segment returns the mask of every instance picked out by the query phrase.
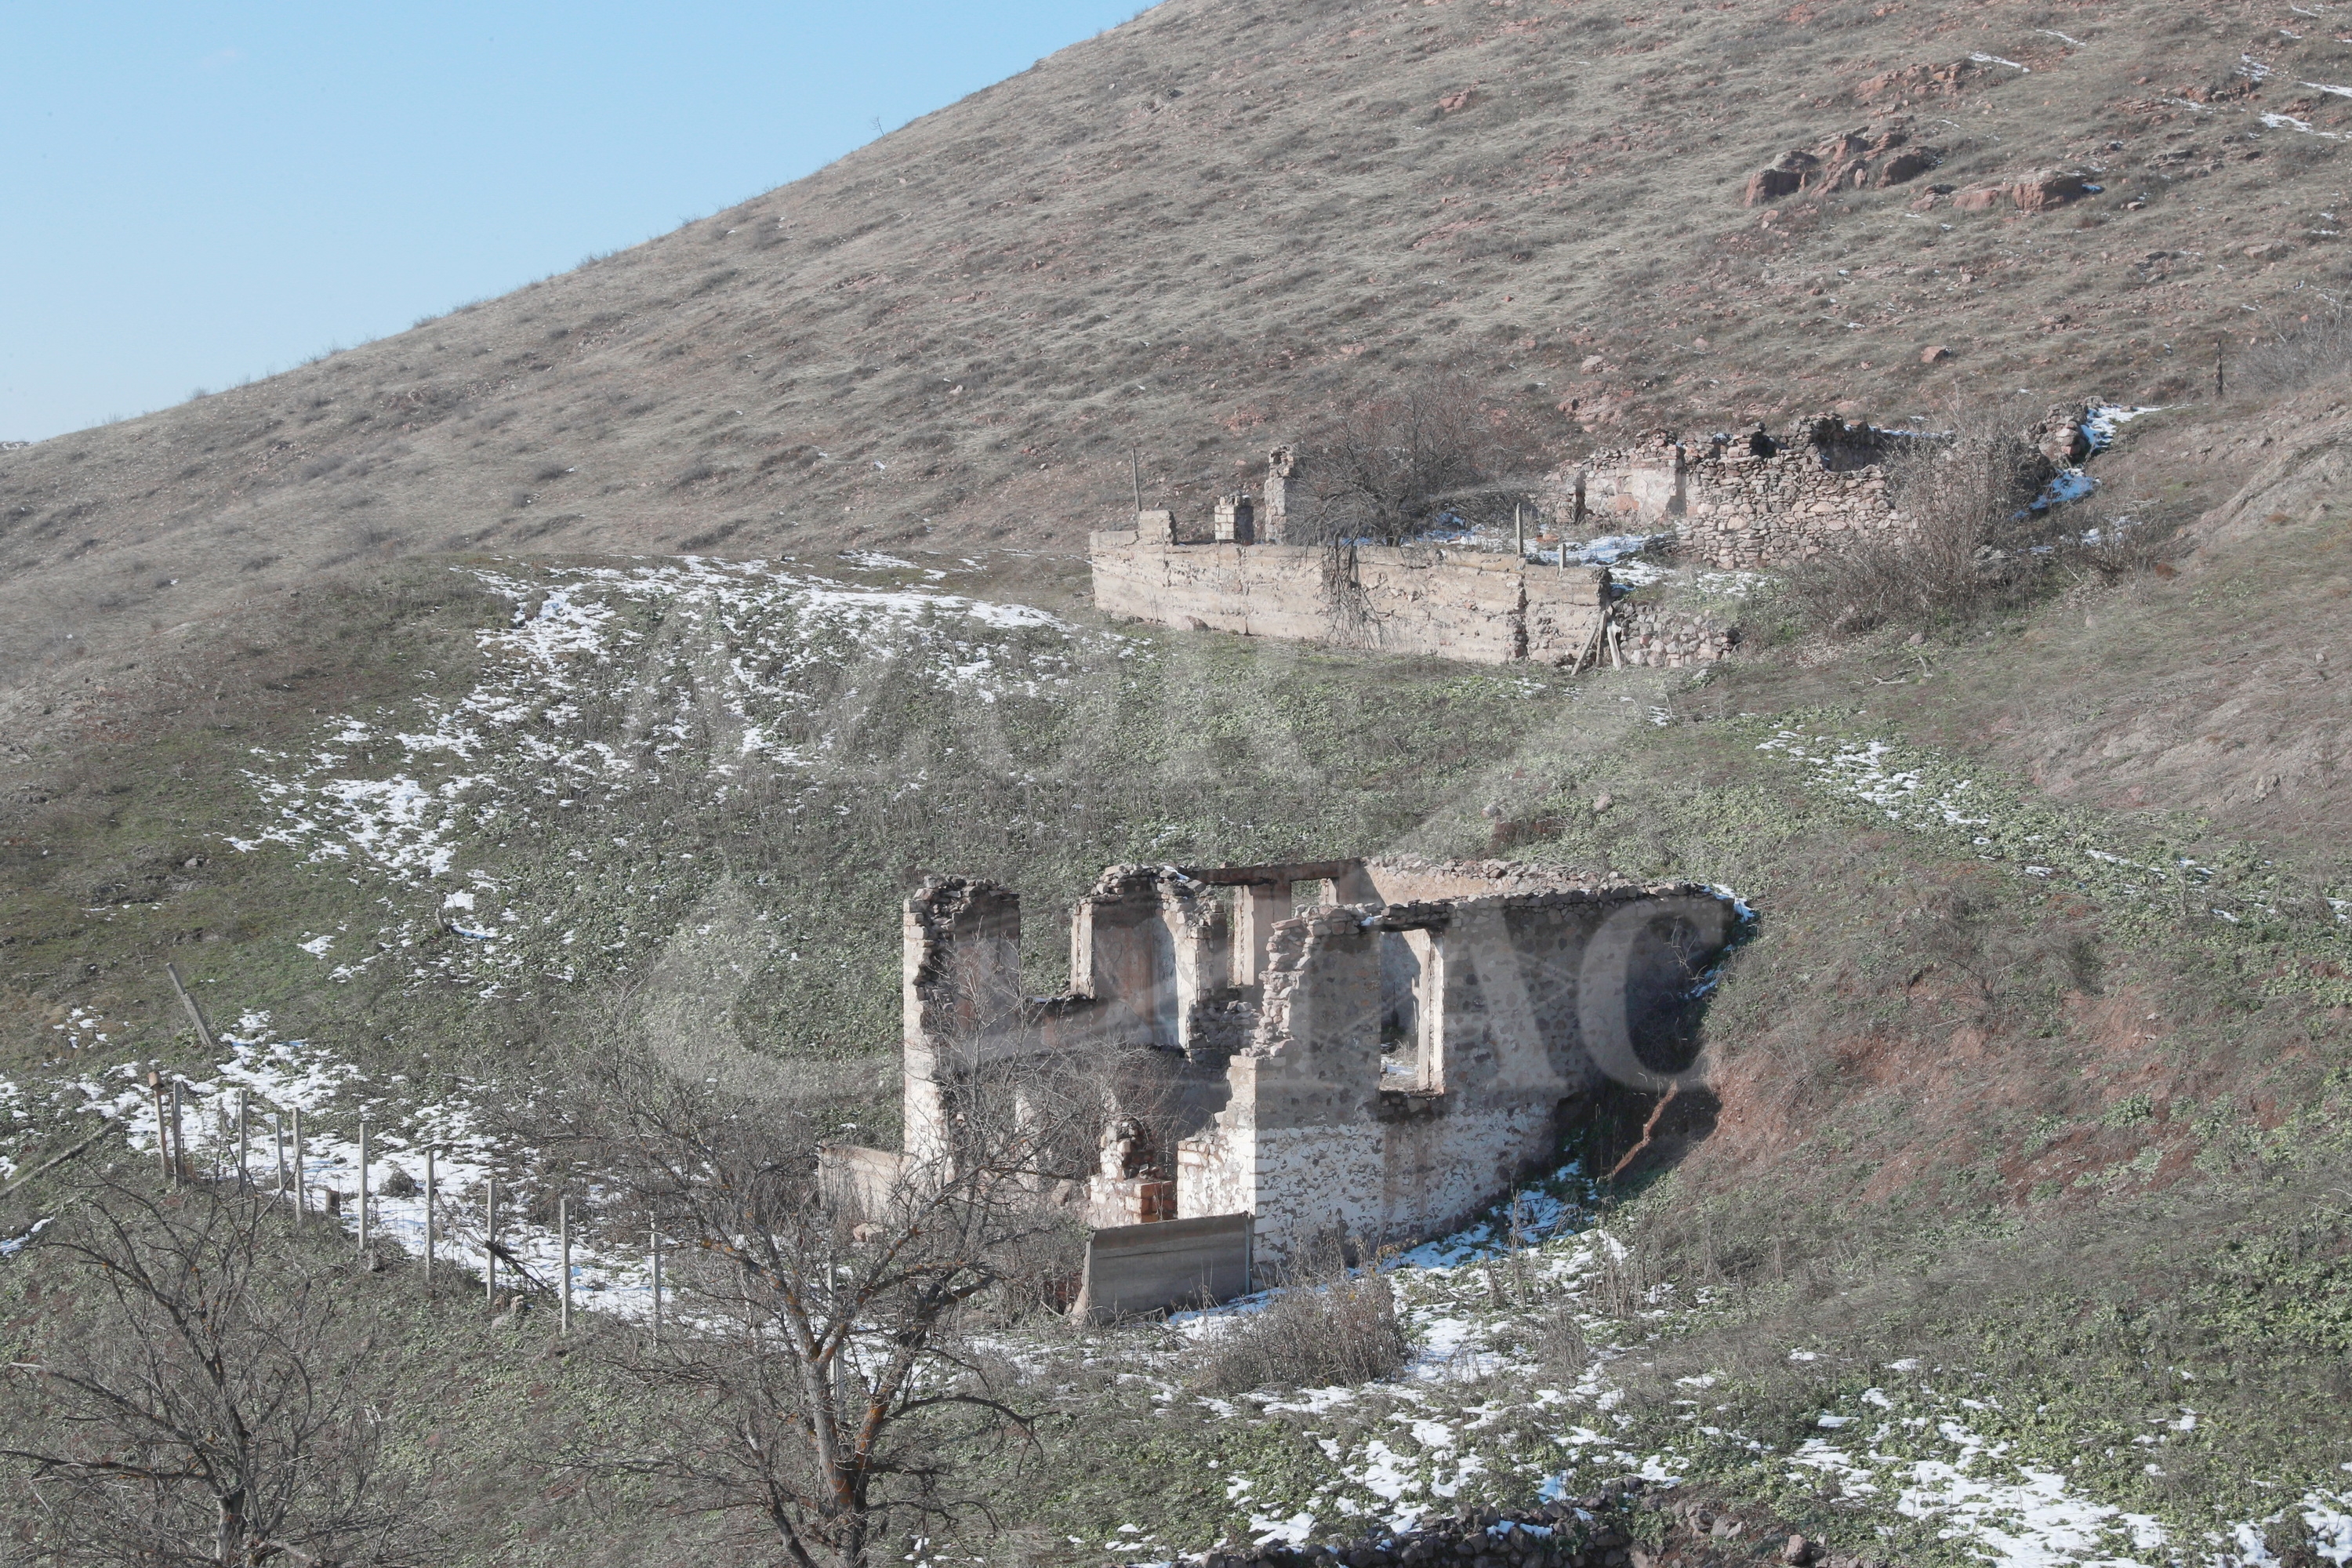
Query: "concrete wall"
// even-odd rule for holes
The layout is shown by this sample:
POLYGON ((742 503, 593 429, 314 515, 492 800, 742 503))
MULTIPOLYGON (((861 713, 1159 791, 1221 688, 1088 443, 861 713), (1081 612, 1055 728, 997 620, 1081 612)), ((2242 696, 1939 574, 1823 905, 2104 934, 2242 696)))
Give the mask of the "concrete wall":
POLYGON ((822 1199, 835 1211, 855 1217, 877 1217, 889 1215, 895 1204, 906 1198, 909 1160, 908 1154, 854 1145, 825 1145, 818 1150, 819 1189, 822 1199))
POLYGON ((1081 1289, 1072 1313, 1089 1321, 1225 1301, 1251 1290, 1252 1219, 1244 1212, 1095 1229, 1089 1239, 1081 1289))
MULTIPOLYGON (((1600 568, 1529 566, 1512 555, 1435 548, 1361 547, 1357 551, 1357 572, 1370 619, 1366 630, 1370 645, 1383 650, 1497 664, 1525 659, 1559 664, 1575 658, 1607 611, 1609 574, 1600 568)), ((1097 531, 1089 537, 1096 604, 1108 613, 1172 626, 1291 640, 1329 642, 1339 633, 1325 587, 1325 553, 1320 548, 1276 544, 1169 543, 1148 541, 1133 531, 1097 531)))

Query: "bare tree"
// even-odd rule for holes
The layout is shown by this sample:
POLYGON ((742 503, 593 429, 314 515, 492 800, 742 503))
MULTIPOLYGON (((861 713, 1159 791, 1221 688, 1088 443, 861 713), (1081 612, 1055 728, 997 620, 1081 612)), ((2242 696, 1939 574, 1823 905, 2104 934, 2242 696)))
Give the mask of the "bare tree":
POLYGON ((341 1296, 320 1273, 285 1255, 268 1198, 194 1189, 163 1199, 105 1182, 40 1250, 68 1264, 87 1284, 74 1310, 10 1364, 14 1395, 0 1454, 26 1465, 43 1559, 58 1563, 249 1564, 384 1562, 401 1514, 377 1473, 377 1430, 358 1393, 362 1336, 351 1331, 341 1296))
POLYGON ((1361 585, 1357 552, 1361 545, 1399 545, 1439 528, 1504 523, 1536 497, 1536 444, 1530 433, 1509 412, 1489 406, 1468 380, 1454 374, 1423 375, 1348 407, 1327 437, 1307 448, 1307 481, 1288 530, 1289 542, 1323 546, 1323 589, 1333 634, 1341 642, 1363 647, 1377 640, 1377 616, 1361 585))
POLYGON ((1066 1289, 1083 1245, 1076 1207, 1106 1103, 1099 1074, 1089 1061, 1003 1051, 1001 1034, 992 1050, 974 1049, 946 1108, 944 1146, 928 1158, 863 1152, 826 1168, 806 1120, 793 1109, 726 1095, 640 1057, 611 1058, 595 1077, 604 1160, 681 1248, 671 1329, 661 1345, 624 1362, 662 1394, 668 1426, 657 1452, 596 1456, 602 1467, 682 1482, 691 1505, 750 1520, 800 1568, 862 1568, 881 1545, 916 1534, 942 1535, 988 1512, 988 1499, 966 1480, 971 1458, 1027 1437, 1031 1420, 1012 1367, 982 1348, 974 1330, 1066 1289))
POLYGON ((1302 533, 1309 541, 1340 538, 1393 545, 1454 519, 1472 523, 1507 521, 1515 505, 1526 505, 1535 491, 1533 440, 1515 416, 1486 405, 1472 384, 1454 374, 1423 376, 1349 407, 1328 437, 1309 448, 1302 533))

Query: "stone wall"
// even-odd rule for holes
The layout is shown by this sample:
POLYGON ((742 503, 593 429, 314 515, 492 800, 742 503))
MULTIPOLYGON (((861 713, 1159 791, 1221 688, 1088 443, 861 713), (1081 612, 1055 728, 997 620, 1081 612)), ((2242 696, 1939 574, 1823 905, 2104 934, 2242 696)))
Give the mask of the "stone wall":
MULTIPOLYGON (((1631 1069, 1628 1018, 1638 1016, 1722 942, 1729 923, 1681 920, 1680 912, 1720 902, 1708 890, 1685 884, 1500 891, 1488 880, 1481 896, 1317 908, 1274 928, 1255 1033, 1227 1068, 1229 1096, 1212 1123, 1180 1144, 1178 1212, 1228 1205, 1255 1214, 1263 1255, 1280 1263, 1336 1235, 1370 1244, 1416 1239, 1456 1226, 1557 1154, 1562 1131, 1605 1075, 1631 1069)), ((1412 868, 1386 879, 1374 861, 1371 879, 1477 888, 1477 874, 1412 868)))
POLYGON ((1738 629, 1710 615, 1635 601, 1617 606, 1615 616, 1619 628, 1615 636, 1626 663, 1639 666, 1685 668, 1728 658, 1740 640, 1738 629))
POLYGON ((1562 1126, 1605 1075, 1639 1082, 1629 1030, 1723 943, 1729 930, 1718 896, 1693 885, 1577 884, 1522 865, 1348 860, 1241 867, 1110 866, 1073 909, 1071 988, 1055 998, 1018 997, 1019 900, 1002 885, 958 878, 932 878, 906 902, 906 1157, 828 1151, 824 1179, 844 1200, 954 1160, 951 1127, 983 1064, 1014 1058, 1111 1065, 1097 1170, 1068 1194, 1096 1226, 1126 1226, 1223 1215, 1252 1215, 1260 1254, 1278 1268, 1332 1236, 1371 1244, 1428 1236, 1459 1224, 1557 1155, 1562 1126))
POLYGON ((1498 664, 1527 660, 1564 665, 1576 659, 1608 611, 1610 580, 1604 568, 1535 566, 1507 554, 1435 547, 1360 547, 1355 553, 1363 615, 1360 621, 1337 615, 1326 584, 1326 554, 1320 548, 1276 544, 1171 543, 1132 530, 1092 533, 1090 554, 1096 605, 1108 613, 1177 626, 1309 642, 1359 642, 1386 651, 1498 664))
POLYGON ((1861 426, 1840 426, 1836 432, 1775 445, 1773 456, 1756 456, 1744 443, 1693 447, 1663 440, 1617 451, 1596 453, 1556 481, 1567 499, 1559 504, 1574 527, 1575 490, 1580 485, 1588 528, 1625 532, 1671 531, 1677 535, 1677 552, 1689 561, 1728 569, 1786 565, 1854 538, 1902 525, 1889 499, 1884 458, 1893 437, 1861 426))

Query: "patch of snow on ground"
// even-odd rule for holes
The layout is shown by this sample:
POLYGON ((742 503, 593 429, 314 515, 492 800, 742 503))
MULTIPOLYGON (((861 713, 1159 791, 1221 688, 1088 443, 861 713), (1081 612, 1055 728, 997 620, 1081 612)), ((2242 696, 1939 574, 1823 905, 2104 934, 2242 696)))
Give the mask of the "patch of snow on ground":
MULTIPOLYGON (((611 802, 652 781, 694 781, 722 801, 747 763, 810 779, 828 764, 834 723, 829 697, 843 666, 884 663, 935 688, 984 702, 1055 696, 1074 683, 1082 656, 1130 657, 1139 646, 1125 637, 1078 630, 1045 610, 911 587, 863 586, 743 562, 686 556, 611 567, 478 569, 472 575, 514 606, 507 624, 481 630, 482 673, 462 696, 426 695, 398 722, 339 714, 324 721, 321 745, 289 752, 254 752, 246 774, 267 815, 254 831, 227 840, 244 853, 272 844, 423 897, 393 902, 398 917, 331 972, 341 982, 390 963, 408 981, 452 980, 493 993, 520 978, 523 962, 513 941, 526 920, 487 874, 460 868, 467 843, 497 833, 503 820, 611 802), (604 714, 599 737, 583 702, 604 714)), ((896 557, 871 555, 856 563, 877 569, 908 567, 896 557)), ((334 937, 312 936, 301 944, 320 958, 334 937)))
MULTIPOLYGON (((308 1042, 272 1039, 264 1016, 247 1015, 220 1038, 231 1054, 206 1077, 181 1076, 183 1159, 193 1175, 208 1180, 235 1180, 241 1152, 235 1125, 240 1100, 246 1111, 245 1179, 291 1203, 299 1191, 308 1194, 310 1222, 354 1231, 360 1184, 358 1131, 362 1118, 369 1124, 371 1236, 422 1258, 425 1234, 425 1152, 434 1152, 436 1268, 478 1276, 489 1256, 483 1204, 487 1181, 497 1178, 501 1194, 496 1240, 541 1285, 552 1288, 561 1276, 561 1247, 555 1229, 529 1220, 530 1151, 503 1147, 482 1131, 475 1110, 461 1102, 417 1102, 308 1042), (415 1184, 415 1191, 397 1197, 383 1191, 395 1168, 415 1184), (301 1113, 300 1184, 294 1179, 293 1117, 301 1113), (339 1213, 325 1209, 330 1192, 340 1194, 339 1213)), ((651 1315, 651 1262, 639 1247, 606 1247, 583 1226, 573 1237, 572 1274, 575 1306, 638 1320, 651 1315)), ((126 1063, 68 1087, 66 1097, 79 1112, 119 1122, 129 1148, 152 1157, 159 1152, 157 1108, 138 1064, 126 1063)), ((505 1289, 516 1287, 509 1264, 498 1268, 505 1289)))

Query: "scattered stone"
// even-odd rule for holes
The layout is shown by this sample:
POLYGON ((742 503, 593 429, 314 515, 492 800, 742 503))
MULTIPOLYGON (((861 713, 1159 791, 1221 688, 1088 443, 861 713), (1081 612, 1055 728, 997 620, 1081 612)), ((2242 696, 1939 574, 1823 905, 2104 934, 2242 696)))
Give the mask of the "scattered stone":
POLYGON ((1909 121, 1899 119, 1828 136, 1809 150, 1791 149, 1749 177, 1743 193, 1743 204, 1750 207, 1804 191, 1827 192, 1848 189, 1884 188, 1911 180, 1940 164, 1944 155, 1938 148, 1913 145, 1909 121))
POLYGON ((2063 466, 2074 466, 2087 458, 2093 449, 2085 426, 2090 413, 2086 405, 2080 404, 2053 405, 2039 424, 2025 433, 2025 440, 2051 462, 2063 466))
POLYGON ((1969 212, 1992 210, 2008 203, 2010 199, 2009 187, 1990 185, 1977 185, 1960 189, 1951 197, 1954 210, 1969 212))
POLYGON ((1591 803, 1591 809, 1596 815, 1606 813, 1613 805, 1613 795, 1605 792, 1597 795, 1591 803))
POLYGON ((1962 83, 1979 70, 1977 62, 1966 59, 1942 65, 1916 64, 1868 78, 1853 89, 1855 100, 1866 104, 1891 98, 1898 106, 1917 99, 1949 96, 1960 90, 1962 83))
POLYGON ((1780 1553, 1782 1562, 1795 1568, 1800 1568, 1811 1561, 1813 1550, 1811 1543, 1801 1533, 1792 1533, 1788 1539, 1780 1553))
POLYGON ((1942 345, 1933 345, 1924 349, 1920 355, 1920 363, 1929 364, 1938 363, 1949 360, 1952 356, 1948 347, 1942 345))

